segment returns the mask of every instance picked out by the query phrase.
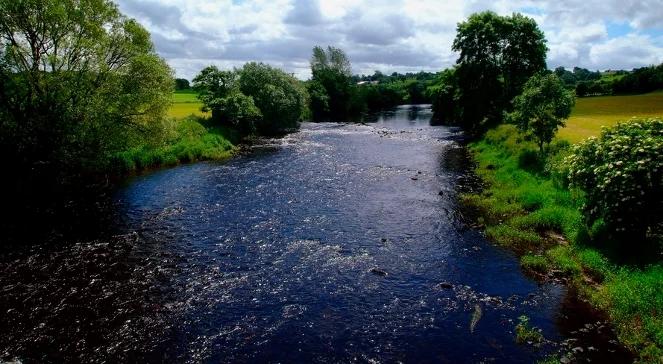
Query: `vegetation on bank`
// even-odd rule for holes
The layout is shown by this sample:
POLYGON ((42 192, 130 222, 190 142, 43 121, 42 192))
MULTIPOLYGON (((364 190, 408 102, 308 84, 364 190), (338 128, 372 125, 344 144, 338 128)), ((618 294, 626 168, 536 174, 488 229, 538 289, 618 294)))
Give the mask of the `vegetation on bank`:
POLYGON ((137 172, 158 167, 173 166, 179 164, 207 160, 220 160, 232 157, 237 150, 236 146, 240 140, 240 134, 235 130, 227 127, 210 125, 210 120, 192 116, 182 119, 170 119, 171 127, 163 143, 156 145, 141 145, 118 153, 112 157, 111 169, 118 175, 137 172))
MULTIPOLYGON (((659 362, 663 355, 663 267, 660 258, 660 236, 650 230, 650 241, 657 241, 647 253, 614 237, 604 223, 591 223, 581 211, 588 200, 584 191, 565 187, 566 172, 558 166, 574 151, 567 141, 555 140, 546 150, 545 156, 538 153, 538 146, 522 134, 512 125, 501 125, 469 146, 478 164, 477 172, 487 185, 480 193, 464 195, 462 200, 477 211, 479 222, 485 226, 487 236, 496 242, 512 249, 521 255, 521 264, 525 269, 538 275, 564 278, 577 287, 585 299, 608 313, 621 341, 640 356, 643 362, 659 362)), ((661 142, 663 136, 659 135, 657 141, 661 142)), ((656 152, 656 147, 647 149, 656 152)), ((649 196, 655 202, 656 196, 649 196)))

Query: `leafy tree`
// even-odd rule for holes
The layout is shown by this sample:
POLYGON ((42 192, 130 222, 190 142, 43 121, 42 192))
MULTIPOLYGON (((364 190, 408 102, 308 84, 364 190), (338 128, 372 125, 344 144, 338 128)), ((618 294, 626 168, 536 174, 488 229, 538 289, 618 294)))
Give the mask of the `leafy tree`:
POLYGON ((547 49, 545 37, 534 20, 518 14, 506 17, 488 11, 471 15, 468 20, 459 24, 452 49, 460 53, 455 74, 457 78, 457 104, 460 109, 458 121, 471 133, 478 134, 489 125, 501 121, 504 111, 509 109, 510 101, 521 92, 523 84, 533 75, 545 70, 545 61, 547 49))
POLYGON ((191 88, 189 81, 186 79, 179 78, 175 79, 175 89, 178 90, 186 90, 191 88))
POLYGON ((107 0, 0 0, 0 151, 9 163, 9 174, 23 180, 16 184, 34 193, 31 183, 44 185, 50 182, 57 184, 73 180, 73 176, 80 176, 104 171, 111 155, 137 141, 143 142, 146 137, 159 136, 165 114, 170 102, 173 83, 171 70, 155 51, 148 32, 135 21, 124 17, 113 3, 107 0))
POLYGON ((223 71, 214 66, 205 67, 194 79, 194 88, 199 94, 199 98, 203 103, 205 111, 212 111, 212 120, 232 126, 246 133, 257 133, 263 135, 277 134, 296 128, 302 116, 307 104, 307 96, 306 91, 302 84, 292 76, 282 71, 262 63, 252 63, 245 64, 240 70, 223 71))
POLYGON ((291 75, 263 63, 246 63, 239 73, 239 86, 242 93, 253 98, 255 104, 262 114, 262 118, 256 123, 256 129, 259 134, 265 135, 282 133, 286 131, 298 128, 300 122, 308 104, 308 96, 305 88, 301 82, 291 75))
MULTIPOLYGON (((203 104, 203 111, 212 113, 212 120, 219 122, 223 122, 224 116, 222 109, 226 98, 234 93, 239 92, 238 74, 234 71, 226 71, 220 70, 215 66, 208 66, 202 70, 193 80, 193 89, 198 93, 198 97, 203 104)), ((233 121, 227 120, 231 123, 233 121)))
POLYGON ((350 62, 346 55, 341 49, 329 46, 326 50, 321 47, 314 47, 311 61, 312 81, 312 89, 317 91, 311 95, 311 106, 313 117, 319 120, 332 118, 339 119, 345 118, 358 110, 353 110, 352 96, 356 94, 356 86, 352 83, 350 62), (323 108, 326 104, 327 108, 323 108))
POLYGON ((456 70, 452 68, 443 71, 438 75, 438 79, 430 86, 428 87, 426 92, 433 101, 432 108, 435 120, 444 124, 448 124, 456 122, 460 116, 460 109, 458 106, 458 94, 459 90, 457 85, 456 70))
POLYGON ((621 241, 644 241, 648 233, 653 234, 660 233, 663 226, 663 121, 658 118, 648 120, 637 120, 621 123, 612 128, 605 128, 599 138, 592 137, 574 147, 573 154, 566 158, 564 165, 568 166, 571 185, 582 189, 585 193, 584 213, 590 224, 600 220, 604 221, 612 232, 626 238, 621 241))
POLYGON ((523 92, 514 99, 514 112, 509 115, 521 131, 529 133, 535 138, 540 151, 542 154, 544 144, 549 144, 552 140, 559 127, 565 125, 564 120, 569 117, 575 102, 573 94, 565 89, 563 82, 553 73, 547 74, 538 74, 531 77, 524 86, 523 92))

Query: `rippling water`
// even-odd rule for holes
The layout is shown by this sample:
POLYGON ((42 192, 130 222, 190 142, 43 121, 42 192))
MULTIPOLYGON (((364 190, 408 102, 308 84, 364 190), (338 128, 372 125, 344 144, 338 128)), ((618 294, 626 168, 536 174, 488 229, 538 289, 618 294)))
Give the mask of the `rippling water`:
POLYGON ((490 245, 479 232, 464 227, 455 199, 459 186, 465 183, 468 168, 458 129, 429 125, 430 109, 423 107, 405 107, 380 115, 374 124, 304 124, 300 132, 256 146, 252 152, 226 163, 201 163, 160 171, 132 179, 118 193, 113 227, 94 241, 59 243, 1 260, 0 267, 0 358, 28 361, 273 362, 531 362, 559 349, 560 343, 572 335, 563 323, 564 288, 553 284, 539 285, 521 274, 516 256, 490 245), (514 329, 518 315, 527 314, 549 341, 540 348, 515 344, 514 329))

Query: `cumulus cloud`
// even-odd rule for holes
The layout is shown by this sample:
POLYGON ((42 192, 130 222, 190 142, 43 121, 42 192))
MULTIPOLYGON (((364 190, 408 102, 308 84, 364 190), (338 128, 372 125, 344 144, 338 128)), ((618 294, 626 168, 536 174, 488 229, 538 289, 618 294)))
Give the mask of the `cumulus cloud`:
POLYGON ((248 61, 262 61, 281 67, 301 78, 309 77, 308 61, 314 45, 333 45, 343 48, 349 55, 355 73, 372 73, 375 69, 385 72, 436 71, 452 65, 458 56, 450 50, 457 24, 476 11, 491 10, 504 15, 520 12, 534 18, 545 33, 549 44, 548 66, 579 66, 594 69, 625 69, 663 62, 663 7, 658 0, 449 0, 281 0, 117 0, 120 9, 129 16, 136 18, 151 31, 158 52, 167 59, 180 77, 192 78, 202 67, 213 63, 225 68, 237 67, 248 61), (611 34, 610 24, 625 24, 626 34, 611 34))

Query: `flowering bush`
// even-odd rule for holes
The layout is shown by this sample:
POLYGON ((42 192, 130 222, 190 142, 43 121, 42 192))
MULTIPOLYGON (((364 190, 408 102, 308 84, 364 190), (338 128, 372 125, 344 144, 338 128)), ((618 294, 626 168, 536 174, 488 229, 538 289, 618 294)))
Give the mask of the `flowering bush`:
POLYGON ((628 234, 635 238, 644 238, 648 232, 653 233, 663 225, 663 121, 659 119, 639 120, 635 119, 628 122, 621 123, 612 128, 604 128, 599 138, 591 138, 575 146, 572 154, 565 159, 565 164, 568 169, 570 186, 581 188, 586 194, 584 212, 590 224, 600 219, 604 221, 611 231, 623 235, 628 234))

